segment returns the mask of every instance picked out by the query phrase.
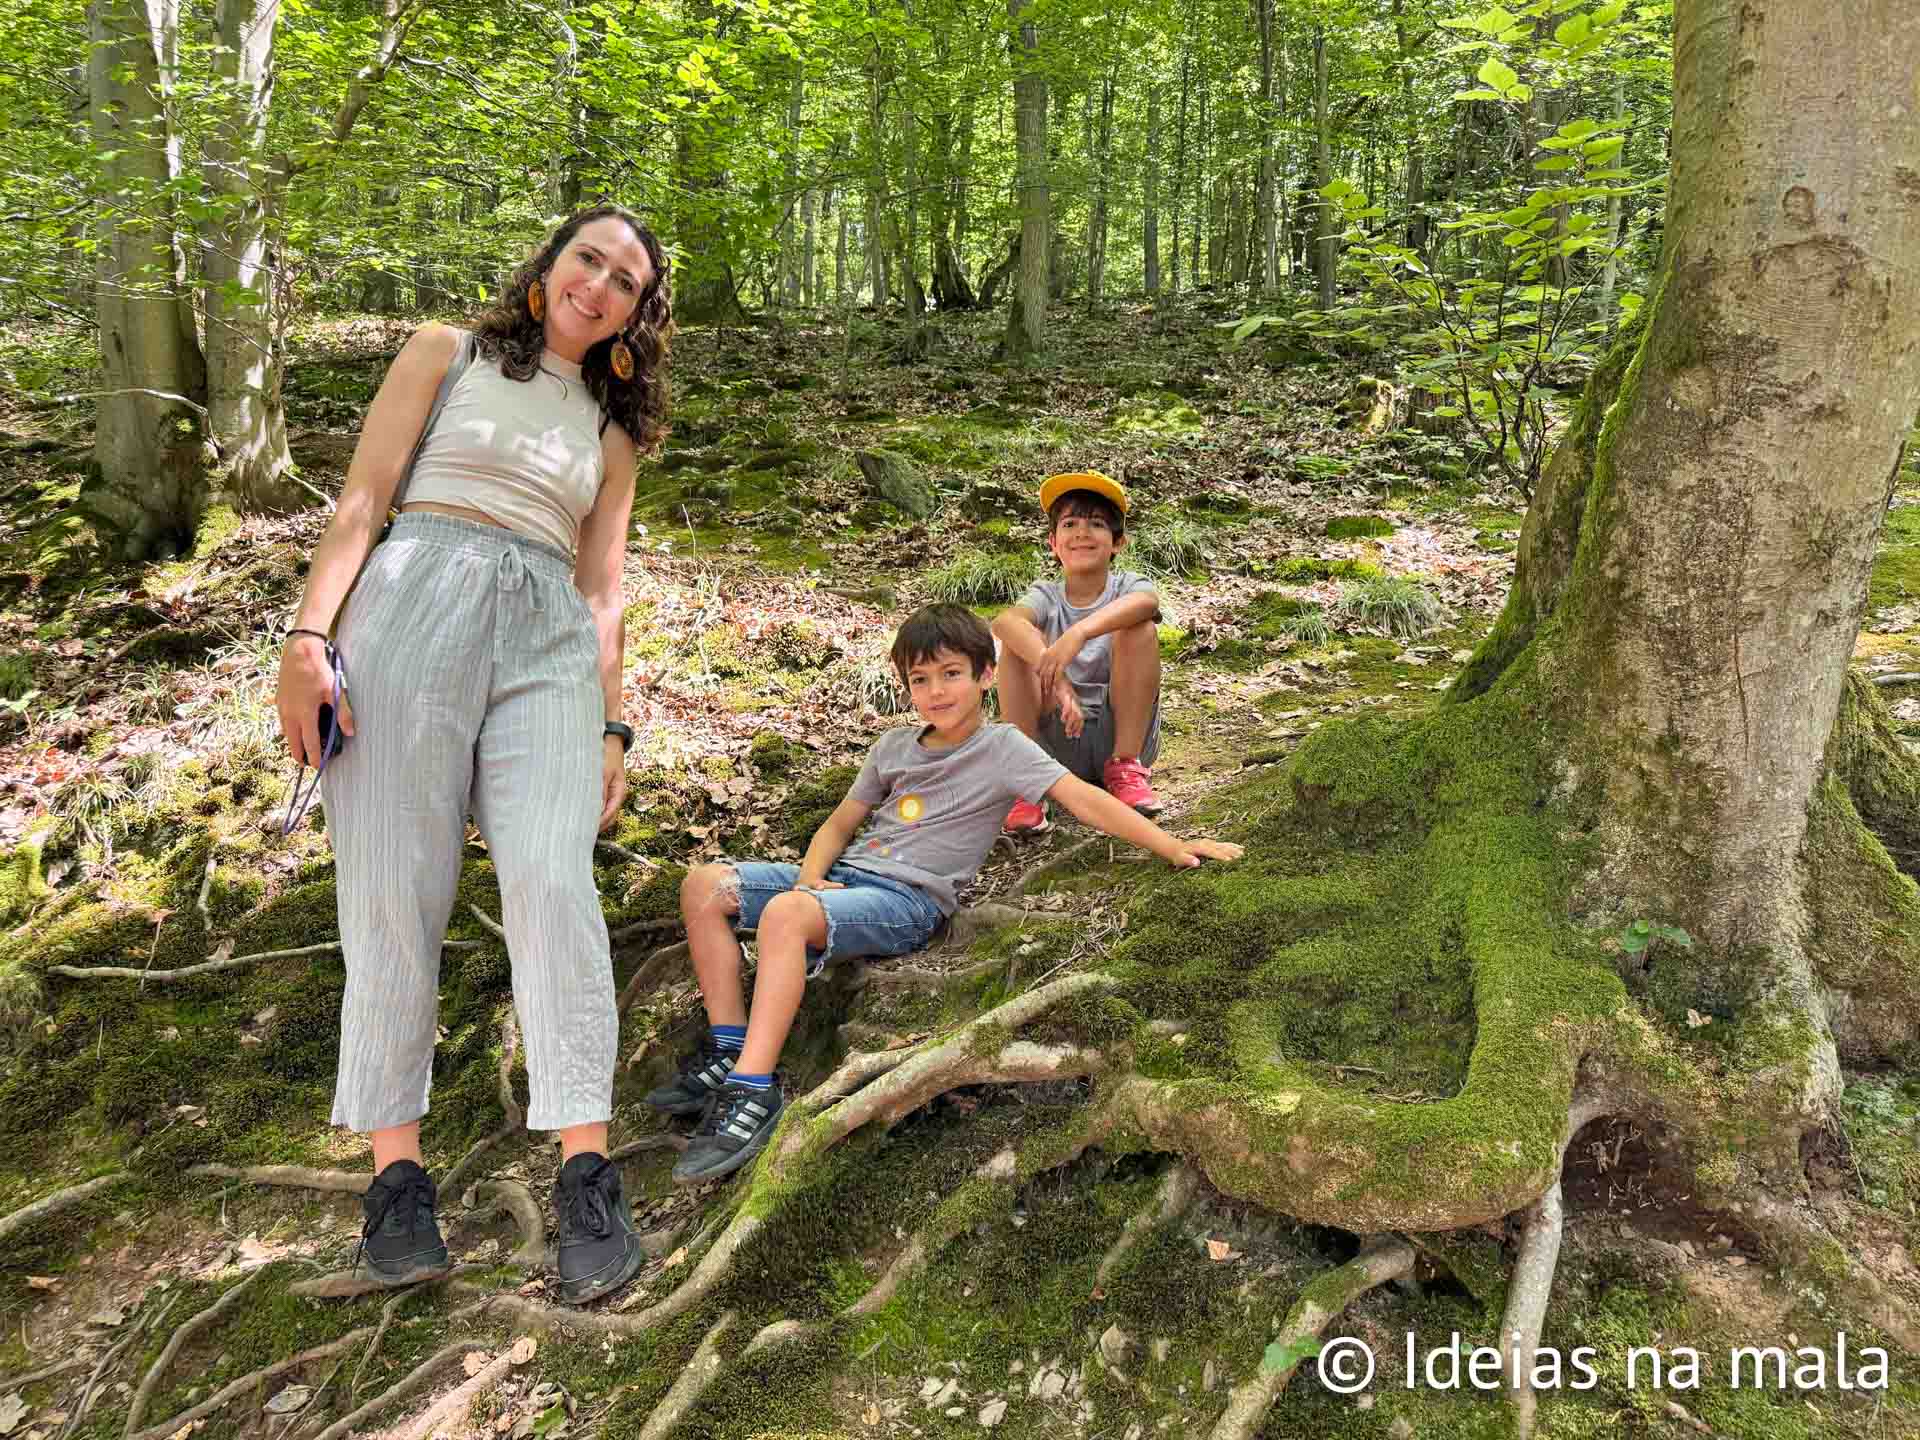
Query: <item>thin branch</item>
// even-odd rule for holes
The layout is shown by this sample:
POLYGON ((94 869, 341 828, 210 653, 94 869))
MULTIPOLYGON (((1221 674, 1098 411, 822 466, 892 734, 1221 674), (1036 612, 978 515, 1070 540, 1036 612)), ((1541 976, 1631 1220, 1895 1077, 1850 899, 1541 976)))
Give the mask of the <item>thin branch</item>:
POLYGON ((128 1171, 116 1171, 56 1192, 0 1218, 0 1241, 45 1217, 84 1201, 95 1194, 128 1178, 128 1171))
POLYGON ((130 1405, 122 1434, 128 1437, 134 1435, 160 1381, 185 1343, 210 1325, 236 1303, 241 1295, 266 1272, 264 1268, 256 1270, 175 1329, 161 1353, 142 1379, 130 1405))

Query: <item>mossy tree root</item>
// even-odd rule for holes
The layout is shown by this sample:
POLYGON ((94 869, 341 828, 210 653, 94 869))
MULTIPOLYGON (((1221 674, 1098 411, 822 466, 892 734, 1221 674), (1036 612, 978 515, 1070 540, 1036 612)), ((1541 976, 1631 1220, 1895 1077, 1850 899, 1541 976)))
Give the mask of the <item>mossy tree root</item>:
POLYGON ((402 1432, 403 1440, 428 1440, 440 1427, 452 1425, 463 1419, 474 1400, 505 1378, 514 1363, 510 1350, 503 1350, 483 1368, 431 1406, 402 1432))
POLYGON ((1310 1283, 1293 1306, 1268 1352, 1278 1363, 1264 1359, 1253 1377, 1232 1390, 1226 1407, 1210 1434, 1210 1440, 1251 1440, 1268 1411, 1306 1354, 1306 1342, 1318 1337, 1353 1301, 1374 1288, 1411 1274, 1416 1253, 1410 1244, 1395 1237, 1375 1240, 1354 1259, 1310 1283))
POLYGON ((1143 1236, 1160 1227, 1170 1223, 1190 1209, 1198 1196, 1201 1178, 1194 1168, 1182 1160, 1171 1166, 1163 1178, 1153 1201, 1130 1218, 1101 1261, 1095 1276, 1095 1287, 1104 1287, 1121 1262, 1143 1236))
POLYGON ((364 1194, 374 1179, 372 1173, 356 1173, 288 1165, 232 1166, 205 1162, 188 1168, 187 1175, 242 1181, 260 1185, 288 1188, 302 1188, 337 1193, 364 1194))
POLYGON ((704 1337, 692 1358, 663 1398, 653 1409, 636 1440, 664 1440, 724 1369, 718 1349, 720 1339, 737 1317, 730 1309, 721 1315, 704 1337))
POLYGON ((234 1400, 281 1375, 319 1360, 328 1359, 346 1352, 371 1335, 373 1326, 361 1326, 327 1343, 314 1347, 238 1378, 195 1406, 153 1426, 130 1434, 129 1440, 162 1440, 195 1421, 216 1413, 234 1400))
POLYGON ((127 1178, 127 1171, 116 1171, 73 1186, 68 1187, 18 1209, 0 1218, 0 1240, 57 1212, 82 1202, 127 1178))
POLYGON ((422 1389, 442 1368, 472 1351, 486 1348, 486 1342, 476 1339, 464 1339, 449 1343, 417 1366, 393 1386, 335 1421, 317 1435, 313 1440, 341 1440, 366 1420, 422 1389))
POLYGON ((483 1207, 479 1213, 505 1211, 513 1218, 521 1236, 521 1242, 510 1258, 511 1263, 530 1270, 545 1263, 547 1242, 542 1209, 526 1185, 516 1180, 497 1179, 482 1183, 477 1189, 483 1207))
POLYGON ((175 1329, 162 1351, 142 1379, 131 1401, 122 1434, 129 1437, 135 1434, 161 1379, 182 1347, 194 1336, 218 1320, 266 1270, 260 1269, 243 1279, 210 1305, 199 1311, 175 1329))
POLYGON ((519 1034, 513 1010, 509 1005, 502 1019, 502 1050, 497 1077, 498 1098, 505 1120, 501 1127, 475 1144, 438 1182, 439 1190, 456 1195, 461 1185, 481 1156, 495 1145, 525 1130, 525 1112, 515 1098, 511 1081, 511 1072, 518 1048, 519 1034))
MULTIPOLYGON (((46 974, 81 980, 128 979, 156 983, 182 980, 265 962, 341 952, 341 942, 323 942, 311 945, 211 960, 173 969, 147 969, 123 966, 78 967, 67 965, 47 966, 46 974)), ((461 950, 473 948, 480 942, 448 940, 442 943, 445 950, 461 950)))
POLYGON ((1531 1440, 1538 1401, 1531 1383, 1533 1358, 1538 1345, 1559 1256, 1564 1226, 1564 1212, 1561 1182, 1556 1181, 1524 1212, 1521 1244, 1510 1283, 1500 1335, 1507 1357, 1508 1396, 1514 1410, 1516 1440, 1531 1440))
MULTIPOLYGON (((367 1270, 349 1268, 294 1282, 288 1288, 290 1293, 306 1299, 355 1299, 370 1294, 392 1292, 367 1270)), ((484 1267, 474 1264, 459 1264, 410 1284, 401 1290, 396 1298, 404 1297, 418 1289, 435 1285, 484 1267)))

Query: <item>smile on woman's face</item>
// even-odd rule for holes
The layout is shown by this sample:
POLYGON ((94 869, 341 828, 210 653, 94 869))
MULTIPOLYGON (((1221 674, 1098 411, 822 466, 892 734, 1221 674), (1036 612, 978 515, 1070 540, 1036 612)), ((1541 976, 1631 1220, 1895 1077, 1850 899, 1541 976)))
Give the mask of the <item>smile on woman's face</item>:
POLYGON ((544 280, 547 307, 543 326, 546 346, 566 359, 579 362, 592 346, 625 329, 654 274, 645 246, 627 223, 616 216, 605 216, 583 225, 556 256, 544 280))

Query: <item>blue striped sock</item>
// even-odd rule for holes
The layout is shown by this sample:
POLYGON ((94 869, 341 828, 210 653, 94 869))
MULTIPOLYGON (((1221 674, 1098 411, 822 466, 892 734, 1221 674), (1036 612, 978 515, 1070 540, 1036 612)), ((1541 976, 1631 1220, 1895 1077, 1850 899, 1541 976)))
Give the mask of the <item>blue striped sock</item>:
POLYGON ((727 1076, 729 1084, 738 1084, 754 1090, 764 1090, 771 1087, 773 1080, 772 1074, 754 1075, 744 1074, 736 1070, 727 1076))
POLYGON ((716 1048, 723 1053, 737 1055, 742 1050, 746 1034, 746 1027, 742 1025, 715 1025, 710 1027, 716 1048))

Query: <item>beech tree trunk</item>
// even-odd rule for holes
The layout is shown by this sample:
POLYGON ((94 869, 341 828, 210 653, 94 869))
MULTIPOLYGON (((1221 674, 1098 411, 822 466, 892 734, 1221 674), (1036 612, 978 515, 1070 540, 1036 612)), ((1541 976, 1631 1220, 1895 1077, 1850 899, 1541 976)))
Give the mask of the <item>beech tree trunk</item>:
POLYGON ((208 499, 206 364, 195 333, 171 189, 180 174, 179 146, 169 109, 176 73, 179 15, 177 0, 94 0, 89 9, 89 87, 93 144, 102 169, 102 193, 125 200, 101 206, 97 216, 95 306, 104 384, 96 415, 95 465, 82 488, 80 504, 123 558, 134 561, 175 554, 189 548, 208 499))
POLYGON ((1920 127, 1910 58, 1920 51, 1920 12, 1905 0, 1758 9, 1735 0, 1682 0, 1676 9, 1672 197, 1655 296, 1599 369, 1528 510, 1514 588, 1501 619, 1455 688, 1461 698, 1537 678, 1568 804, 1591 837, 1575 903, 1596 928, 1644 918, 1685 927, 1696 945, 1667 970, 1683 1004, 1711 1018, 1761 1007, 1815 1036, 1799 1086, 1803 1124, 1838 1093, 1835 1052, 1888 1056, 1920 1039, 1920 1000, 1907 961, 1881 959, 1912 943, 1913 888, 1860 829, 1851 804, 1821 789, 1880 528, 1920 389, 1920 127), (1884 894, 1890 914, 1854 916, 1858 934, 1837 934, 1831 907, 1884 894))
POLYGON ((1109 225, 1109 188, 1116 81, 1113 68, 1109 67, 1102 78, 1095 135, 1093 203, 1089 229, 1087 297, 1089 309, 1096 308, 1104 298, 1109 225))
POLYGON ((1337 233, 1334 203, 1318 195, 1331 181, 1327 45, 1326 30, 1316 30, 1313 41, 1316 139, 1314 185, 1317 203, 1312 261, 1317 280, 1317 307, 1323 312, 1331 310, 1334 305, 1337 233))
POLYGON ((1161 84, 1157 78, 1148 83, 1143 186, 1142 239, 1143 255, 1143 288, 1149 298, 1157 297, 1161 287, 1161 275, 1159 245, 1159 174, 1161 133, 1161 84))
POLYGON ((242 510, 269 511, 302 508, 311 498, 291 480, 282 389, 285 365, 282 331, 286 313, 284 297, 276 296, 277 270, 269 261, 269 223, 274 202, 274 171, 266 153, 267 123, 273 92, 273 50, 280 7, 278 0, 219 0, 214 9, 213 96, 220 109, 218 121, 203 145, 203 177, 217 205, 205 225, 202 264, 210 420, 224 481, 222 488, 242 510))
POLYGON ((1260 292, 1271 293, 1278 285, 1275 131, 1278 119, 1275 104, 1274 0, 1253 0, 1253 12, 1260 45, 1260 87, 1255 110, 1260 139, 1250 275, 1253 284, 1260 292))
POLYGON ((1048 287, 1050 214, 1047 167, 1047 80, 1039 66, 1037 28, 1026 16, 1033 0, 1008 0, 1008 18, 1018 30, 1021 66, 1014 83, 1016 112, 1017 186, 1021 224, 1019 278, 1009 315, 1005 349, 1010 358, 1032 358, 1044 347, 1048 287))

